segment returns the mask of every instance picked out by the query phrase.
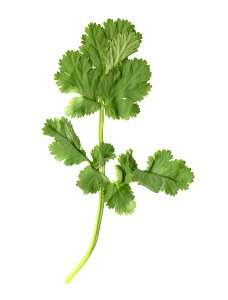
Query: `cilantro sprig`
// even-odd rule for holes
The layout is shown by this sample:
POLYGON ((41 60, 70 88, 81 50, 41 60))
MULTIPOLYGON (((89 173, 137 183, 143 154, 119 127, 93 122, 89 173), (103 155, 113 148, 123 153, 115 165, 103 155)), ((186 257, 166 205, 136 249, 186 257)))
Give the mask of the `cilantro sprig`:
POLYGON ((94 146, 89 157, 83 148, 79 138, 73 128, 71 121, 65 117, 46 120, 42 133, 55 139, 49 146, 50 151, 57 161, 63 161, 66 166, 78 165, 83 162, 88 164, 79 174, 76 185, 86 194, 99 192, 99 201, 96 221, 90 247, 82 259, 66 279, 66 284, 75 276, 87 261, 94 249, 98 238, 104 207, 105 205, 120 215, 129 215, 135 212, 136 203, 131 184, 135 182, 156 193, 161 191, 173 196, 180 190, 185 190, 189 188, 189 184, 193 182, 194 176, 190 168, 186 166, 185 161, 174 159, 170 150, 159 150, 149 157, 145 170, 141 170, 133 156, 133 152, 131 149, 120 155, 116 167, 116 180, 111 182, 105 173, 105 165, 116 157, 114 146, 103 141, 104 116, 114 119, 121 119, 128 120, 140 113, 139 102, 152 90, 149 81, 151 77, 150 67, 146 61, 138 58, 129 59, 128 57, 137 51, 142 41, 142 35, 135 30, 135 26, 128 21, 119 19, 115 21, 108 19, 102 26, 95 23, 89 23, 82 38, 82 44, 79 50, 68 50, 59 61, 59 69, 54 78, 61 92, 75 94, 65 109, 65 113, 68 117, 77 118, 99 112, 98 145, 94 146))

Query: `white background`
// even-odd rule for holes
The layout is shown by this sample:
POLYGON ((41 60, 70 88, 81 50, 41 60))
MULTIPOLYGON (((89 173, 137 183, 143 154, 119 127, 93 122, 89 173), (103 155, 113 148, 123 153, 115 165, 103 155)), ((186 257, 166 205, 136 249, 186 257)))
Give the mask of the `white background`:
MULTIPOLYGON (((76 299, 110 299, 199 300, 203 299, 228 300, 228 203, 227 190, 228 148, 227 144, 228 58, 227 32, 228 24, 226 1, 122 1, 66 1, 2 1, 0 6, 1 50, 0 61, 1 102, 0 117, 1 138, 0 225, 0 300, 19 299, 29 300, 44 299, 67 300, 76 299), (153 193, 143 187, 133 185, 137 206, 136 213, 130 217, 119 216, 109 209, 105 209, 99 240, 95 251, 85 267, 68 286, 62 281, 79 260, 89 244, 97 208, 98 196, 86 196, 74 185, 81 166, 67 167, 55 161, 48 151, 49 138, 42 135, 41 129, 46 118, 61 116, 71 95, 60 94, 53 80, 53 75, 58 68, 58 60, 67 49, 78 49, 83 28, 91 21, 100 23, 109 18, 128 18, 143 35, 143 42, 136 56, 146 59, 151 66, 153 90, 141 104, 141 115, 127 122, 105 119, 105 141, 112 143, 118 154, 131 147, 141 169, 145 166, 148 155, 159 149, 172 149, 175 158, 183 158, 194 171, 196 178, 189 191, 180 192, 176 197, 153 193)), ((97 115, 73 121, 75 129, 88 153, 97 142, 97 115)), ((109 175, 113 176, 114 162, 108 169, 109 175)))

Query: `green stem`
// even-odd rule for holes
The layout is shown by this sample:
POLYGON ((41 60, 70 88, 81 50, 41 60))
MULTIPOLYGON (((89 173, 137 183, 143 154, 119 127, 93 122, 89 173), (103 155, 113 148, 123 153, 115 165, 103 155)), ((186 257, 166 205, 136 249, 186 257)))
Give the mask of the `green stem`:
MULTIPOLYGON (((101 223, 103 213, 104 205, 104 199, 103 194, 104 192, 102 187, 101 186, 99 193, 99 198, 98 209, 95 224, 94 230, 91 242, 89 247, 86 253, 82 259, 65 280, 65 283, 69 283, 80 270, 84 265, 92 253, 96 245, 98 239, 101 223)), ((103 137, 104 117, 104 110, 103 106, 100 110, 99 115, 99 128, 98 132, 99 144, 103 143, 103 137)), ((105 166, 103 166, 99 169, 101 173, 105 174, 105 166)))

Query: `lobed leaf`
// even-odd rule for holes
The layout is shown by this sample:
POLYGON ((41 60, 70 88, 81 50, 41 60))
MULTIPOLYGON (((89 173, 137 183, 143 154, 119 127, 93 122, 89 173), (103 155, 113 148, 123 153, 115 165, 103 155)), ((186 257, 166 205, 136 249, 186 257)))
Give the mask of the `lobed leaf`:
POLYGON ((146 61, 140 59, 136 59, 130 60, 126 59, 120 64, 118 68, 114 68, 103 80, 100 85, 99 94, 104 100, 105 111, 107 116, 116 119, 124 119, 126 120, 137 115, 140 111, 139 106, 135 102, 143 99, 147 95, 151 88, 151 85, 147 82, 150 78, 151 74, 150 69, 146 61))
POLYGON ((67 166, 71 166, 75 164, 77 165, 84 161, 86 161, 85 156, 83 153, 73 146, 70 142, 63 140, 58 140, 49 145, 49 149, 52 155, 54 155, 55 159, 58 161, 64 161, 64 164, 67 166))
POLYGON ((92 100, 96 100, 96 96, 97 86, 100 80, 100 76, 97 70, 92 68, 92 64, 89 58, 82 55, 79 51, 75 51, 71 50, 66 52, 60 60, 58 65, 60 66, 59 71, 55 73, 54 78, 61 92, 66 93, 78 93, 92 100))
POLYGON ((106 143, 102 143, 98 145, 97 145, 92 149, 91 154, 91 155, 93 159, 92 164, 94 167, 95 168, 99 168, 104 165, 104 164, 110 160, 115 158, 115 151, 114 147, 110 144, 106 143))
POLYGON ((82 37, 82 45, 79 51, 67 51, 59 61, 60 68, 54 77, 61 92, 66 93, 76 93, 80 95, 73 98, 65 110, 67 116, 76 117, 82 117, 98 111, 102 102, 104 106, 106 115, 114 119, 123 119, 127 120, 137 115, 140 111, 138 104, 134 103, 141 100, 147 95, 151 88, 148 82, 151 75, 149 67, 145 61, 136 59, 128 61, 127 57, 138 50, 142 37, 140 33, 136 32, 133 24, 126 20, 119 19, 115 21, 109 19, 104 23, 104 27, 98 24, 91 23, 85 28, 85 33, 82 37))
POLYGON ((94 23, 90 23, 86 29, 85 28, 86 35, 85 33, 82 37, 82 46, 80 47, 80 51, 85 55, 89 57, 92 62, 94 67, 96 67, 98 71, 102 74, 105 67, 104 65, 104 61, 103 56, 108 44, 108 40, 106 38, 105 31, 103 27, 99 24, 94 23))
POLYGON ((81 96, 82 97, 76 97, 72 98, 68 105, 65 109, 65 112, 67 116, 76 117, 80 118, 86 115, 90 115, 90 114, 94 113, 99 110, 101 106, 100 103, 85 97, 81 96))
POLYGON ((127 99, 115 99, 115 98, 111 101, 107 102, 104 104, 106 116, 115 120, 116 119, 121 119, 128 120, 131 118, 135 117, 140 111, 139 105, 134 103, 131 101, 127 99))
POLYGON ((128 60, 130 59, 125 60, 122 64, 120 64, 119 68, 121 75, 121 80, 117 84, 116 88, 122 96, 123 98, 127 98, 133 101, 141 101, 148 94, 151 89, 151 85, 147 82, 150 80, 151 76, 150 68, 148 64, 145 60, 135 58, 132 60, 128 60))
POLYGON ((115 183, 110 183, 106 186, 104 194, 104 198, 107 203, 107 207, 114 209, 116 213, 121 215, 124 214, 128 215, 134 213, 135 208, 136 204, 134 200, 134 196, 129 184, 121 183, 123 184, 115 183))
POLYGON ((109 181, 107 177, 103 174, 98 171, 91 166, 87 166, 86 168, 82 170, 79 174, 79 180, 78 180, 76 185, 82 189, 84 193, 84 194, 95 193, 99 191, 101 187, 105 187, 108 183, 109 181))
MULTIPOLYGON (((108 40, 112 40, 116 37, 118 33, 133 32, 135 32, 135 26, 127 20, 122 19, 118 19, 115 21, 111 19, 108 19, 104 24, 105 33, 108 40)), ((139 32, 138 35, 140 36, 139 32)))
POLYGON ((193 182, 194 178, 194 174, 192 173, 190 168, 185 165, 185 161, 181 160, 172 160, 173 157, 171 151, 167 150, 158 150, 154 155, 154 157, 150 156, 148 159, 148 165, 146 171, 136 170, 134 174, 134 180, 140 184, 155 192, 163 191, 167 194, 172 195, 176 195, 179 190, 185 190, 189 188, 189 184, 193 182))
POLYGON ((105 54, 105 67, 106 67, 105 71, 106 75, 108 73, 122 61, 126 58, 132 54, 136 52, 140 45, 141 40, 139 39, 138 35, 134 32, 127 32, 123 33, 118 33, 118 35, 111 41, 109 41, 109 44, 108 49, 105 54))
POLYGON ((141 42, 142 36, 141 34, 136 32, 133 25, 126 20, 119 20, 115 21, 108 19, 104 24, 104 28, 99 24, 94 23, 90 23, 85 29, 85 33, 82 37, 82 45, 80 48, 81 53, 90 58, 94 67, 96 67, 100 74, 108 73, 111 69, 115 67, 117 64, 136 51, 139 46, 141 42))
POLYGON ((61 117, 63 118, 57 119, 58 118, 52 119, 48 119, 45 123, 43 129, 43 134, 52 137, 56 140, 49 146, 50 152, 54 155, 56 160, 60 161, 64 161, 65 165, 79 164, 84 161, 88 161, 85 151, 82 149, 79 137, 75 133, 71 123, 67 118, 61 117))
POLYGON ((133 178, 134 172, 137 168, 137 164, 135 160, 132 155, 132 151, 133 152, 130 148, 130 150, 127 150, 125 154, 121 154, 118 159, 119 165, 116 165, 116 173, 118 180, 118 182, 122 182, 129 183, 133 181, 133 178))

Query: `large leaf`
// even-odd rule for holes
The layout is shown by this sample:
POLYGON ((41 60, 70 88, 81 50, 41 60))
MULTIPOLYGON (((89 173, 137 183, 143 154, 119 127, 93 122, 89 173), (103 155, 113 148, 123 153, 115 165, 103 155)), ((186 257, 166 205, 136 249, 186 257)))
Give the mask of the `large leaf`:
POLYGON ((141 100, 148 94, 151 87, 148 82, 151 74, 148 66, 145 61, 135 59, 130 61, 126 58, 137 50, 141 42, 142 35, 134 30, 134 26, 126 20, 119 20, 115 21, 108 19, 103 28, 100 24, 90 23, 85 30, 85 34, 82 37, 82 44, 80 51, 67 51, 59 62, 60 69, 55 75, 56 82, 62 93, 76 93, 80 95, 74 97, 66 108, 66 115, 73 117, 79 117, 96 112, 100 107, 100 103, 103 102, 106 110, 106 115, 115 119, 128 119, 137 115, 140 111, 138 104, 133 102, 141 100))
POLYGON ((115 68, 105 77, 101 83, 99 92, 100 96, 104 98, 104 103, 107 116, 116 119, 128 119, 137 115, 140 111, 138 104, 134 103, 134 102, 142 100, 146 96, 150 90, 151 86, 148 81, 151 75, 150 69, 146 61, 140 59, 136 59, 131 60, 125 59, 119 66, 115 68))
POLYGON ((72 99, 66 110, 67 115, 72 116, 76 116, 81 117, 86 114, 90 114, 95 112, 100 108, 100 104, 98 103, 98 99, 97 94, 100 77, 99 73, 96 69, 92 69, 92 65, 90 60, 88 57, 84 56, 78 51, 67 51, 59 62, 60 70, 55 74, 55 78, 56 82, 59 87, 61 92, 68 93, 77 93, 81 95, 81 97, 76 97, 72 99))
POLYGON ((82 37, 82 45, 79 50, 85 55, 89 57, 92 62, 94 67, 96 67, 100 74, 107 73, 113 68, 121 61, 136 51, 139 46, 141 42, 142 36, 141 34, 136 32, 133 25, 127 20, 119 20, 115 21, 108 19, 104 24, 104 28, 99 24, 94 23, 90 23, 85 29, 85 33, 82 37))

